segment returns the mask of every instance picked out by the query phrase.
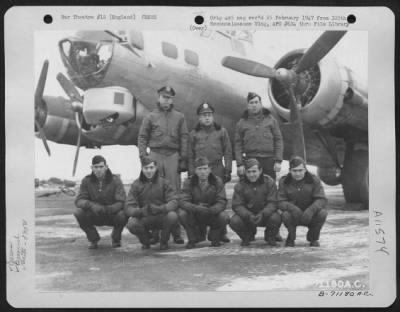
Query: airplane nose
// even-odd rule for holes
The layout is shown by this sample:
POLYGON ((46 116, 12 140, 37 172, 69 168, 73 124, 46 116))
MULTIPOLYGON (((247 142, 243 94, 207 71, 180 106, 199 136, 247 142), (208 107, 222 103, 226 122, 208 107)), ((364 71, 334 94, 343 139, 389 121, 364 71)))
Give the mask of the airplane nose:
POLYGON ((113 55, 113 41, 96 41, 82 40, 70 38, 66 38, 59 42, 59 49, 63 63, 67 70, 69 76, 76 86, 84 90, 95 87, 101 83, 104 78, 113 55))

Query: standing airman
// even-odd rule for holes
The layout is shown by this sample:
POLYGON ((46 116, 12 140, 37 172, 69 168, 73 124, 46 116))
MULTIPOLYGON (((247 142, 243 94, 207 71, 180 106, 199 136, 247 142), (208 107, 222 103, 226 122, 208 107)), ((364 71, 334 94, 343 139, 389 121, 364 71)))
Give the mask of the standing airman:
POLYGON ((248 107, 239 121, 236 127, 235 142, 235 154, 237 165, 238 175, 243 176, 244 172, 244 159, 254 158, 258 160, 264 173, 275 179, 276 173, 280 171, 283 154, 283 141, 278 122, 272 115, 268 109, 262 107, 261 97, 257 94, 253 92, 249 92, 247 99, 248 107))

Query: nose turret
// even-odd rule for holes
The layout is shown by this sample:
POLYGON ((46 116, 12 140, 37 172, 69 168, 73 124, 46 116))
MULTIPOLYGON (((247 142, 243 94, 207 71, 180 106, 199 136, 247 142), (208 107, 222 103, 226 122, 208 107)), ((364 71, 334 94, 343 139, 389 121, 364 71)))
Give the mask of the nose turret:
POLYGON ((113 49, 114 43, 111 41, 96 41, 84 40, 76 38, 67 38, 59 41, 59 48, 62 60, 67 70, 69 76, 76 86, 84 90, 95 87, 101 83, 104 78, 113 55, 113 49))

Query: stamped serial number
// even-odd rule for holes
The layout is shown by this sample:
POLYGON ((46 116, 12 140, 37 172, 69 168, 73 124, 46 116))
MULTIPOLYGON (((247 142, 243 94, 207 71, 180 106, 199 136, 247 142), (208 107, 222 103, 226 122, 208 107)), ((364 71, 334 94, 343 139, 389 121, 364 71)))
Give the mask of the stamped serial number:
POLYGON ((320 291, 318 294, 319 297, 331 297, 336 296, 340 297, 341 296, 345 297, 350 296, 348 297, 359 296, 372 296, 372 294, 370 292, 366 291, 337 291, 331 290, 333 291, 320 291))
POLYGON ((363 284, 358 280, 353 281, 345 280, 325 280, 327 281, 322 281, 318 282, 318 283, 319 288, 331 288, 350 289, 361 289, 365 288, 365 285, 363 284))

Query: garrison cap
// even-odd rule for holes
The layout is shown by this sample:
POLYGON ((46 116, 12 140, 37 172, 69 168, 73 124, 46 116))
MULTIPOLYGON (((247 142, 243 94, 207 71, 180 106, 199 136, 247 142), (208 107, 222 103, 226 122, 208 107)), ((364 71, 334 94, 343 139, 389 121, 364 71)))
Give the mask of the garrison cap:
POLYGON ((254 166, 257 165, 260 169, 260 164, 258 160, 254 158, 249 158, 251 159, 247 159, 244 164, 245 165, 245 169, 249 169, 254 166))
POLYGON ((152 163, 155 163, 153 164, 157 165, 156 159, 155 161, 152 157, 148 156, 146 156, 142 158, 141 161, 142 167, 146 166, 152 163))
POLYGON ((173 96, 175 96, 175 90, 170 86, 165 86, 161 87, 158 91, 159 94, 168 95, 172 97, 173 96))
POLYGON ((257 93, 253 92, 249 92, 247 96, 247 100, 248 102, 254 98, 257 97, 261 100, 260 94, 259 96, 257 93))
POLYGON ((299 156, 294 156, 294 158, 293 156, 289 162, 289 169, 295 168, 302 164, 305 166, 306 164, 304 160, 299 156))
POLYGON ((201 104, 197 109, 197 114, 199 115, 205 113, 214 113, 215 109, 209 104, 205 102, 201 104))
POLYGON ((99 163, 104 162, 105 165, 106 163, 106 161, 104 157, 100 155, 97 155, 93 157, 92 160, 92 165, 94 165, 99 163))
POLYGON ((203 166, 209 165, 209 161, 208 161, 207 157, 199 156, 201 157, 196 158, 195 163, 195 168, 197 168, 203 166))

